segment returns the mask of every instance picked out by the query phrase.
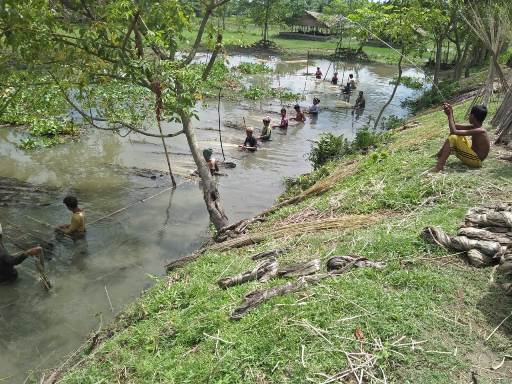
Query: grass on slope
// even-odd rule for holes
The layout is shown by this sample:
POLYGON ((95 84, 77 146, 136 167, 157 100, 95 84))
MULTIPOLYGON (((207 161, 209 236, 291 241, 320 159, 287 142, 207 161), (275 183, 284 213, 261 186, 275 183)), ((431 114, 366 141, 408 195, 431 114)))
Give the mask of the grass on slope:
MULTIPOLYGON (((489 269, 473 269, 457 257, 422 241, 418 235, 425 225, 438 225, 453 233, 469 206, 510 197, 512 170, 508 163, 500 162, 493 152, 481 170, 468 170, 451 159, 444 175, 421 176, 433 163, 431 156, 441 144, 447 130, 444 116, 438 112, 418 118, 420 126, 396 134, 391 144, 374 155, 358 158, 358 169, 354 174, 343 179, 329 192, 275 212, 265 226, 349 213, 391 213, 387 219, 365 228, 302 234, 268 241, 259 245, 220 253, 208 252, 195 262, 161 280, 121 315, 111 330, 111 336, 62 379, 63 383, 321 383, 347 368, 346 353, 363 350, 376 354, 378 367, 373 374, 392 383, 469 383, 473 371, 479 383, 511 383, 512 374, 509 360, 498 371, 491 368, 512 352, 512 321, 506 322, 486 341, 488 336, 512 310, 512 300, 488 285, 489 269), (319 257, 323 262, 332 255, 356 254, 388 263, 384 270, 360 269, 309 287, 305 291, 269 300, 238 322, 229 320, 229 314, 248 292, 260 287, 282 284, 281 279, 262 284, 254 282, 222 291, 216 286, 217 279, 253 268, 255 264, 248 256, 256 252, 286 246, 294 250, 279 257, 280 265, 319 257), (353 336, 356 331, 365 336, 362 344, 353 336), (423 342, 412 349, 411 341, 423 342), (383 342, 376 352, 375 340, 383 342), (402 346, 391 345, 399 339, 402 346)), ((458 106, 455 113, 461 118, 467 106, 458 106)))

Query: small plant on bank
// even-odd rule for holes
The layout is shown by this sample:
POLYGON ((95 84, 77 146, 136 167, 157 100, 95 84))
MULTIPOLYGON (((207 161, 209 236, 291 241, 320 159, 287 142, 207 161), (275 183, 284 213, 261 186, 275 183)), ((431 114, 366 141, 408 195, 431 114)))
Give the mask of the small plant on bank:
POLYGON ((302 191, 307 189, 314 185, 317 181, 328 176, 330 174, 329 165, 327 164, 312 172, 301 175, 295 178, 291 177, 286 177, 284 180, 285 192, 282 197, 284 199, 290 196, 296 195, 302 191))
POLYGON ((235 69, 244 74, 251 75, 256 74, 260 74, 271 73, 273 69, 266 65, 261 63, 256 63, 244 62, 240 64, 235 68, 235 69))
POLYGON ((338 160, 350 155, 360 152, 365 153, 372 149, 376 148, 381 144, 387 141, 390 135, 388 132, 380 132, 373 129, 368 126, 364 126, 358 130, 352 142, 350 142, 342 135, 335 135, 331 133, 322 134, 312 147, 311 151, 308 156, 308 159, 312 164, 315 171, 332 160, 338 160))
POLYGON ((381 128, 382 130, 387 131, 393 130, 398 128, 402 126, 406 123, 407 119, 406 118, 402 118, 395 115, 391 115, 382 119, 381 128))
POLYGON ((331 133, 323 133, 314 144, 308 157, 308 160, 312 163, 314 170, 318 170, 323 165, 330 161, 340 159, 349 154, 353 153, 352 147, 346 138, 342 135, 337 136, 331 133))

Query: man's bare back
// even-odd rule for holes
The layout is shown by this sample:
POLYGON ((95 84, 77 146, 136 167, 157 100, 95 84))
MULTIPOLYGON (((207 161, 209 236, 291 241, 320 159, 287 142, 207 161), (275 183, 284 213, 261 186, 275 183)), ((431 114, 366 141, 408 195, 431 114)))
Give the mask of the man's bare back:
POLYGON ((479 168, 487 157, 490 150, 490 141, 487 132, 483 126, 483 122, 487 115, 487 108, 482 105, 474 105, 469 116, 469 124, 456 124, 454 120, 453 107, 447 103, 443 103, 443 109, 448 118, 448 122, 450 134, 440 150, 436 155, 438 160, 436 166, 430 171, 437 172, 442 171, 449 156, 453 154, 469 167, 474 168, 479 168), (471 143, 468 138, 471 137, 471 143))
POLYGON ((487 132, 483 126, 477 127, 472 124, 456 124, 456 128, 462 130, 472 130, 476 128, 481 128, 485 131, 473 133, 471 136, 471 143, 472 143, 471 147, 478 156, 482 161, 486 159, 489 153, 490 149, 490 142, 489 137, 487 132))

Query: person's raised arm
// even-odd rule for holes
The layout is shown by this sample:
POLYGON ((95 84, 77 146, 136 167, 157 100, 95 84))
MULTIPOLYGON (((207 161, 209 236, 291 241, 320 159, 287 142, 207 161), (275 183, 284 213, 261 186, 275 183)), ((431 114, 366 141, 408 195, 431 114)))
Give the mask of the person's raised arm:
POLYGON ((473 135, 485 132, 485 128, 481 127, 474 128, 472 125, 468 126, 464 125, 464 129, 458 129, 454 119, 452 106, 446 103, 444 109, 448 119, 450 134, 460 136, 473 136, 473 135))

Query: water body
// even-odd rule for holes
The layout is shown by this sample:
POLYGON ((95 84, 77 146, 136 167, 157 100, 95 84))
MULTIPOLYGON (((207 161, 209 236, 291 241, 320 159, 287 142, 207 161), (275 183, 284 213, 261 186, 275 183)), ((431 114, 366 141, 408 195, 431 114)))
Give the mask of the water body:
MULTIPOLYGON (((160 139, 134 135, 127 138, 92 130, 81 141, 34 152, 24 152, 15 147, 24 134, 22 130, 0 128, 0 176, 14 178, 36 184, 55 187, 58 192, 44 206, 0 207, 0 222, 9 224, 12 238, 15 226, 36 231, 53 238, 50 226, 69 221, 69 214, 61 203, 62 197, 71 192, 77 195, 90 223, 128 206, 125 210, 88 226, 86 241, 77 243, 64 239, 56 240, 52 259, 47 262, 47 272, 55 287, 49 294, 41 288, 32 261, 27 261, 18 268, 19 278, 15 284, 0 287, 0 383, 22 383, 29 377, 36 377, 42 370, 54 367, 67 355, 78 348, 90 332, 97 329, 139 296, 142 290, 151 286, 156 276, 163 276, 165 262, 180 258, 196 250, 208 236, 208 217, 198 183, 186 177, 194 167, 184 136, 169 140, 171 159, 180 186, 174 191, 170 190, 170 181, 166 176, 152 180, 131 174, 127 169, 134 167, 167 170, 160 139)), ((332 132, 351 138, 370 116, 375 116, 393 88, 389 82, 396 72, 395 67, 378 64, 345 64, 345 82, 349 72, 353 73, 367 98, 366 109, 361 116, 353 116, 350 110, 336 108, 336 101, 340 99, 339 90, 328 83, 305 77, 306 60, 286 62, 277 57, 232 56, 225 58, 231 67, 241 62, 265 62, 275 70, 274 75, 254 76, 246 81, 253 84, 269 84, 305 94, 304 106, 309 106, 314 96, 321 98, 322 113, 304 124, 291 127, 284 133, 274 130, 271 142, 265 143, 253 154, 239 152, 237 146, 244 141, 244 130, 222 127, 226 160, 235 162, 237 167, 218 179, 225 208, 231 221, 250 216, 270 206, 283 191, 283 177, 291 177, 310 171, 311 167, 306 158, 313 140, 321 133, 332 132)), ((242 118, 259 133, 262 118, 272 109, 271 119, 277 124, 280 100, 237 104, 225 100, 221 105, 221 120, 242 123, 242 118)), ((216 100, 197 107, 200 120, 194 123, 201 146, 214 148, 216 159, 222 159, 217 129, 218 121, 216 100)), ((400 107, 400 100, 414 95, 414 91, 401 86, 386 115, 404 116, 407 112, 400 107)), ((310 62, 310 74, 319 65, 325 74, 331 64, 324 59, 310 62)), ((170 124, 164 126, 166 131, 179 130, 178 126, 170 124)), ((18 251, 12 240, 5 242, 13 252, 18 251)), ((410 76, 420 76, 412 69, 404 72, 410 76)), ((340 79, 344 68, 340 65, 340 79)))

